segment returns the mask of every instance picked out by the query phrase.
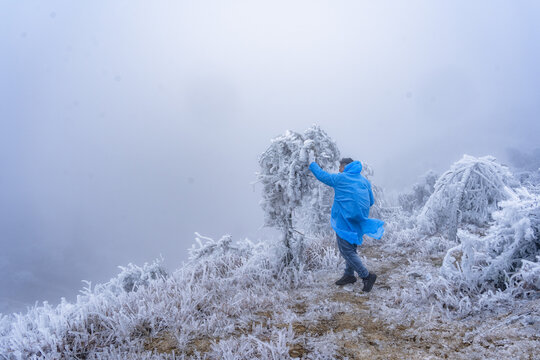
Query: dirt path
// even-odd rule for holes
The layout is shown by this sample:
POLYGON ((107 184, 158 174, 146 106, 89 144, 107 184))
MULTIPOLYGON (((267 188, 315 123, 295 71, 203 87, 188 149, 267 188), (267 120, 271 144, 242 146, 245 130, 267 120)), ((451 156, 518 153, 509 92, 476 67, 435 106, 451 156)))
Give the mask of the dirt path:
MULTIPOLYGON (((379 275, 372 291, 368 294, 362 293, 362 281, 341 287, 333 283, 341 274, 341 270, 313 272, 315 282, 289 292, 285 311, 282 304, 270 303, 270 307, 254 314, 252 322, 239 324, 232 337, 240 338, 251 335, 255 327, 267 329, 276 328, 280 329, 289 328, 294 332, 293 340, 287 343, 291 358, 314 359, 322 346, 331 348, 332 358, 341 359, 475 359, 496 358, 498 354, 504 354, 501 358, 534 359, 540 344, 540 340, 534 331, 525 336, 528 324, 518 321, 509 321, 515 314, 509 313, 486 319, 453 320, 440 316, 432 316, 429 311, 412 320, 392 298, 395 291, 414 284, 420 274, 406 273, 410 255, 385 254, 375 245, 362 247, 360 252, 370 270, 379 275), (394 320, 385 318, 382 314, 393 313, 397 316, 394 320)), ((164 353, 182 353, 190 357, 197 353, 204 357, 220 339, 197 338, 190 342, 186 348, 178 349, 174 334, 166 332, 146 342, 145 349, 164 353)), ((265 334, 256 336, 262 341, 270 341, 265 334)), ((427 262, 437 263, 442 260, 429 258, 427 262)))
MULTIPOLYGON (((373 310, 369 303, 370 298, 376 297, 377 292, 388 290, 390 286, 388 282, 389 272, 394 271, 396 263, 392 266, 379 262, 377 258, 373 257, 373 248, 362 253, 371 259, 371 270, 377 273, 378 277, 376 285, 370 294, 364 294, 361 290, 362 284, 360 280, 354 284, 341 287, 335 285, 334 281, 341 273, 327 274, 321 278, 319 285, 316 289, 310 289, 308 294, 305 289, 299 290, 295 297, 306 302, 315 295, 315 300, 308 305, 298 306, 292 308, 301 319, 293 323, 293 328, 300 341, 307 336, 318 337, 333 333, 342 336, 336 336, 337 359, 422 359, 439 356, 444 359, 444 354, 430 353, 431 344, 417 337, 407 334, 405 326, 390 327, 374 315, 373 310), (311 319, 305 316, 310 307, 315 309, 318 303, 323 304, 328 302, 342 305, 343 310, 334 312, 329 319, 311 319)), ((299 344, 291 346, 290 356, 310 359, 309 350, 299 344)))
MULTIPOLYGON (((316 321, 311 327, 300 321, 294 330, 300 338, 307 333, 311 336, 319 336, 333 332, 342 335, 336 337, 338 359, 475 359, 496 358, 498 354, 508 354, 502 358, 534 359, 539 350, 540 338, 524 321, 519 322, 514 312, 503 313, 496 317, 476 318, 453 320, 442 317, 435 317, 431 321, 431 314, 426 313, 424 317, 396 324, 379 314, 380 304, 392 307, 390 289, 409 286, 416 281, 416 274, 407 277, 405 270, 409 260, 405 255, 396 254, 390 259, 381 255, 380 249, 376 246, 365 246, 361 251, 361 255, 367 258, 367 267, 378 275, 377 281, 371 293, 365 295, 361 290, 362 284, 359 280, 355 284, 339 287, 333 283, 341 274, 327 274, 320 279, 319 288, 310 290, 316 293, 316 300, 310 306, 327 301, 343 305, 344 311, 336 311, 329 320, 316 321), (424 321, 429 317, 430 321, 424 321)), ((289 355, 309 359, 309 352, 305 349, 292 347, 289 355)), ((539 301, 531 301, 528 306, 532 309, 540 305, 539 301)), ((429 258, 427 262, 439 262, 443 260, 429 258)), ((310 296, 304 293, 306 302, 310 296)), ((404 311, 396 307, 399 312, 404 311)), ((407 318, 404 313, 403 319, 407 318)))

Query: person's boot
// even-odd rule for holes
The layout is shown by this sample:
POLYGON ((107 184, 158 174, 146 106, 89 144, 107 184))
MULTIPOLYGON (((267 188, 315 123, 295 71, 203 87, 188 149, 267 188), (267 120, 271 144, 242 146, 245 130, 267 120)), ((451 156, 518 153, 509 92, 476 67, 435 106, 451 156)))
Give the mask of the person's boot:
POLYGON ((370 292, 376 280, 377 276, 377 275, 373 273, 369 273, 368 276, 368 277, 362 279, 364 285, 362 291, 365 292, 370 292))
POLYGON ((336 281, 335 284, 338 285, 342 285, 351 284, 357 281, 356 277, 353 275, 343 275, 343 277, 336 281))

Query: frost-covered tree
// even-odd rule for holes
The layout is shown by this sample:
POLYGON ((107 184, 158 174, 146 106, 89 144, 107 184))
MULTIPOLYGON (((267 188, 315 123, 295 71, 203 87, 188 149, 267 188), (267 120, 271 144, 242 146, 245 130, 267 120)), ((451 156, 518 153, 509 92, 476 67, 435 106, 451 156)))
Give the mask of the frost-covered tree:
POLYGON ((261 204, 265 214, 265 225, 283 230, 283 241, 287 251, 285 259, 286 263, 290 263, 294 259, 300 261, 303 250, 303 243, 302 234, 294 229, 299 219, 303 220, 305 228, 310 232, 324 232, 329 222, 331 203, 331 190, 319 184, 314 177, 310 175, 308 167, 310 161, 315 161, 328 171, 336 170, 339 157, 339 151, 334 141, 318 125, 313 125, 302 134, 290 131, 271 140, 271 144, 259 158, 260 170, 258 177, 263 186, 263 199, 261 204))
POLYGON ((493 157, 489 156, 477 158, 472 156, 464 155, 462 159, 453 164, 451 168, 440 177, 435 184, 433 193, 423 207, 418 217, 418 222, 422 231, 429 234, 433 234, 437 232, 447 232, 449 240, 454 241, 460 224, 466 223, 484 227, 491 219, 490 214, 497 209, 497 203, 514 195, 510 187, 514 183, 512 176, 507 167, 498 164, 493 157))

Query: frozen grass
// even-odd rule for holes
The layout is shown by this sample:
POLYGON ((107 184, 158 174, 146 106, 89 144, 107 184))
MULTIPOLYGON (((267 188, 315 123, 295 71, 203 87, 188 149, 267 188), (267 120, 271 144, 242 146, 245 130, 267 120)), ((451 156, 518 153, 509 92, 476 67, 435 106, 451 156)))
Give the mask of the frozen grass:
POLYGON ((246 240, 233 245, 230 237, 226 236, 218 241, 200 237, 198 245, 192 248, 190 261, 173 274, 166 274, 158 262, 140 267, 131 264, 109 282, 95 287, 87 286, 74 304, 63 301, 56 308, 46 304, 32 308, 28 313, 3 316, 0 323, 0 353, 8 359, 45 358, 87 358, 136 356, 152 358, 151 340, 169 334, 172 351, 177 351, 177 357, 196 356, 202 339, 214 339, 207 343, 205 357, 238 358, 239 353, 245 358, 270 358, 281 359, 287 356, 294 335, 288 327, 269 325, 268 322, 287 324, 292 317, 289 307, 289 292, 301 286, 314 286, 313 271, 331 266, 335 268, 338 259, 336 251, 320 241, 313 243, 306 255, 306 267, 284 267, 280 260, 284 250, 280 242, 255 244, 246 240))

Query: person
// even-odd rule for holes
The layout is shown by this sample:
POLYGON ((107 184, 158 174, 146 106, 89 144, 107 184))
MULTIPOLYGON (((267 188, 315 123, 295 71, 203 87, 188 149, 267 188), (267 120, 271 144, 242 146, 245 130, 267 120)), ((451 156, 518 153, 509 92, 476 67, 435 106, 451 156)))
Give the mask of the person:
POLYGON ((309 168, 316 178, 323 183, 335 189, 334 200, 331 212, 331 225, 335 232, 339 251, 346 263, 343 277, 336 281, 336 285, 343 285, 356 282, 355 271, 363 281, 363 292, 370 292, 376 280, 377 275, 367 270, 357 253, 357 246, 362 244, 364 234, 376 239, 381 239, 384 232, 384 222, 380 220, 369 218, 369 209, 375 203, 370 182, 361 174, 362 167, 361 163, 350 158, 343 158, 340 162, 339 173, 335 174, 326 172, 315 162, 310 162, 309 168))

